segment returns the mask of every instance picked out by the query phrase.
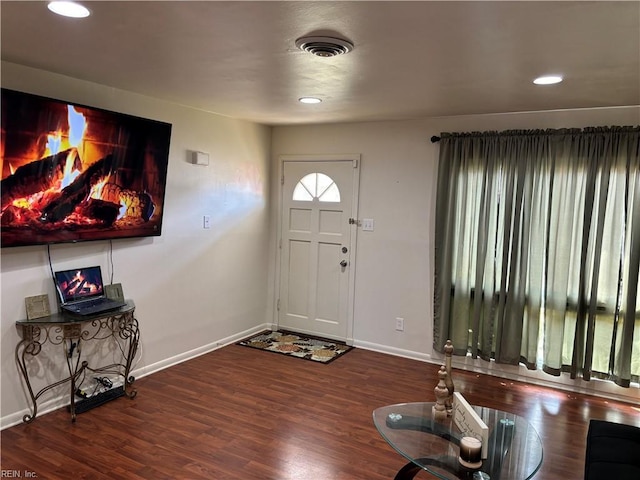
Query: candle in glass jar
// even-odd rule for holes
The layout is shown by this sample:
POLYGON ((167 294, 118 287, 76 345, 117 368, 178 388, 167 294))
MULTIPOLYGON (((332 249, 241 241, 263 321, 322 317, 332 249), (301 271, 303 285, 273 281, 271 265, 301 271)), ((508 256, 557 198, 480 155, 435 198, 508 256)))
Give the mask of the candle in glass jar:
POLYGON ((459 463, 468 468, 478 468, 482 465, 481 454, 481 450, 482 444, 480 440, 472 437, 461 437, 460 444, 459 463))

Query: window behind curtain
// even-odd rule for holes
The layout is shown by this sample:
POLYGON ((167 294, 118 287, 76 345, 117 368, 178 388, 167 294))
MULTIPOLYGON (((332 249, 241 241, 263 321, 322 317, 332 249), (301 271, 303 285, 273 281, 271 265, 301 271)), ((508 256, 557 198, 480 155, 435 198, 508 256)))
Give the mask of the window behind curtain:
POLYGON ((631 258, 639 249, 640 237, 632 235, 634 223, 640 223, 639 196, 638 129, 619 129, 587 131, 512 132, 442 136, 436 230, 436 286, 434 348, 441 350, 444 340, 452 338, 458 354, 467 353, 507 363, 524 363, 530 368, 539 368, 556 375, 563 371, 589 378, 593 374, 603 377, 621 378, 624 385, 640 376, 640 310, 635 299, 634 312, 625 312, 630 287, 634 289, 636 299, 640 298, 637 261, 631 258), (632 352, 628 372, 615 370, 626 361, 615 359, 629 347, 632 352), (625 320, 633 324, 633 328, 624 327, 625 320))

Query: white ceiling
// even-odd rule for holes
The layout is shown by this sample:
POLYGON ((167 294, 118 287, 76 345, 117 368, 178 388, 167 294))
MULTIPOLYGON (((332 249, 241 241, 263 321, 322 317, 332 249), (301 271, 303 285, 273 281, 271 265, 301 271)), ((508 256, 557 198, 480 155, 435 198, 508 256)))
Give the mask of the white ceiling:
POLYGON ((85 19, 60 18, 47 10, 45 2, 1 1, 1 60, 51 71, 233 117, 271 125, 402 119, 438 116, 633 105, 640 105, 640 1, 495 2, 369 1, 338 2, 322 1, 259 2, 235 1, 97 1, 85 2, 93 14, 85 19), (355 45, 353 52, 333 58, 320 58, 296 49, 295 39, 311 34, 343 37, 355 45), (536 75, 560 72, 566 80, 558 85, 542 87, 531 84, 536 75), (296 99, 310 95, 324 99, 320 105, 301 105, 296 99))

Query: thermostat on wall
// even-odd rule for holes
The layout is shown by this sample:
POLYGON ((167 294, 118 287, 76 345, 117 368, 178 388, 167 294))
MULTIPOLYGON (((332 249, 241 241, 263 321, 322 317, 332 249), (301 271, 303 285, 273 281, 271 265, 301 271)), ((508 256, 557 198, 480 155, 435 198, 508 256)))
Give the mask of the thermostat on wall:
POLYGON ((198 165, 208 165, 209 163, 209 154, 204 152, 197 151, 193 151, 192 153, 191 151, 191 163, 198 165))

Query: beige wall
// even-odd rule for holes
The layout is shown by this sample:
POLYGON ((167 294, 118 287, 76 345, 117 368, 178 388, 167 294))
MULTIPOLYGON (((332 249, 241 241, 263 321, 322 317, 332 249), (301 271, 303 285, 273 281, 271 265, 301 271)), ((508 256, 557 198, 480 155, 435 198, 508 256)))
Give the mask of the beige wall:
MULTIPOLYGON (((114 281, 122 283, 125 295, 135 301, 141 332, 141 356, 136 365, 136 374, 140 375, 213 348, 265 323, 268 241, 270 128, 178 106, 142 96, 8 63, 2 63, 2 86, 172 123, 172 131, 166 202, 162 237, 113 241, 114 281), (187 162, 187 150, 210 152, 210 166, 196 166, 187 162), (202 229, 202 215, 211 215, 211 230, 202 229)), ((21 419, 27 404, 14 359, 14 351, 19 338, 14 322, 25 317, 24 297, 48 292, 53 309, 56 301, 45 246, 1 249, 1 414, 3 426, 21 419)), ((78 244, 55 245, 50 248, 54 270, 97 264, 110 275, 109 243, 97 241, 78 244)), ((63 357, 59 357, 54 365, 42 365, 33 372, 39 379, 36 386, 54 377, 48 370, 63 370, 63 357)), ((46 401, 56 396, 55 392, 42 398, 46 401)))
MULTIPOLYGON (((207 113, 107 87, 3 62, 2 86, 168 122, 173 125, 163 235, 158 238, 113 241, 114 281, 122 283, 126 296, 135 299, 142 335, 141 353, 133 374, 143 375, 238 339, 274 321, 275 280, 280 154, 362 154, 358 218, 374 218, 374 232, 357 231, 356 277, 353 333, 356 346, 433 362, 442 360, 432 351, 433 233, 438 147, 428 140, 443 131, 499 130, 525 128, 548 128, 640 124, 640 107, 426 119, 421 120, 271 128, 207 113), (187 163, 187 150, 209 151, 212 163, 206 168, 187 163), (395 332, 395 317, 405 318, 405 332, 395 332), (202 230, 202 215, 211 215, 212 229, 202 230)), ((1 328, 0 333, 1 401, 0 420, 3 427, 19 421, 26 411, 26 397, 14 360, 15 345, 19 340, 14 321, 25 317, 24 297, 44 293, 54 297, 45 246, 2 249, 0 259, 1 328)), ((80 264, 99 264, 109 273, 109 245, 104 241, 70 245, 56 245, 51 248, 54 269, 72 268, 80 264)), ((563 381, 561 387, 637 400, 639 392, 607 384, 563 381)), ((497 368, 480 362, 458 362, 457 366, 518 378, 528 374, 520 369, 497 368)), ((59 362, 34 371, 41 386, 52 368, 60 372, 64 366, 59 362)), ((526 376, 534 382, 556 381, 547 375, 526 376)), ((432 385, 424 385, 425 399, 431 398, 432 385)), ((56 404, 54 394, 46 398, 56 404)))
MULTIPOLYGON (((374 218, 375 229, 372 233, 358 229, 355 267, 354 344, 358 346, 428 361, 440 362, 443 358, 432 349, 434 255, 433 250, 434 221, 438 155, 438 145, 430 142, 430 137, 444 132, 552 128, 640 124, 640 107, 567 111, 437 118, 422 120, 305 126, 275 127, 273 132, 272 189, 272 245, 275 245, 280 162, 278 156, 288 154, 361 154, 360 190, 358 218, 374 218), (395 317, 404 317, 404 332, 395 331, 395 317)), ((640 400, 639 389, 626 389, 602 382, 561 381, 546 374, 529 374, 526 369, 498 367, 478 360, 462 362, 458 360, 456 366, 539 382, 553 381, 554 385, 577 390, 640 400)), ((425 386, 425 398, 430 398, 430 386, 425 386)), ((276 298, 278 289, 274 287, 269 297, 276 298)), ((269 268, 275 278, 275 260, 269 268)))

